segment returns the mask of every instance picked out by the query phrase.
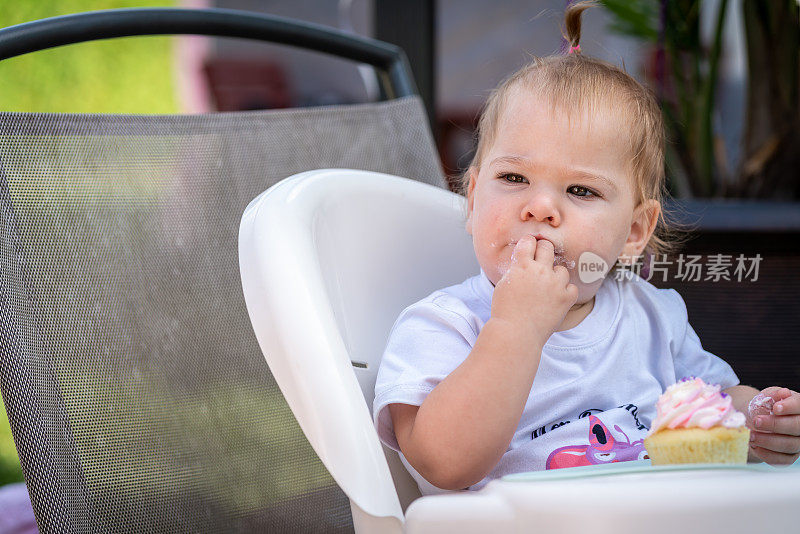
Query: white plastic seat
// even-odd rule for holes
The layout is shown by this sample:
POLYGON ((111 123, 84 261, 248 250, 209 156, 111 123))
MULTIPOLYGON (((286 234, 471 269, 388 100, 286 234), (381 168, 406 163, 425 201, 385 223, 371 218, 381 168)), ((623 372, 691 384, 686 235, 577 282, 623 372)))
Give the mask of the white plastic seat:
POLYGON ((443 189, 415 181, 378 173, 352 170, 320 170, 302 173, 283 180, 252 201, 244 213, 240 227, 239 253, 244 295, 255 333, 271 370, 307 438, 331 474, 351 500, 356 531, 400 531, 406 506, 420 493, 394 452, 381 446, 372 423, 371 411, 376 373, 390 329, 402 309, 435 290, 459 282, 480 272, 468 234, 464 230, 465 211, 464 198, 443 189))

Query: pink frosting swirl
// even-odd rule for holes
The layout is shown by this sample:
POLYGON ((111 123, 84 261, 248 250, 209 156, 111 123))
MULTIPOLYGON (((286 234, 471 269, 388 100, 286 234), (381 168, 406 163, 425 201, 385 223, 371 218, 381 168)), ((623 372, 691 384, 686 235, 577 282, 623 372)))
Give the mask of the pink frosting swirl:
POLYGON ((657 414, 650 431, 651 434, 663 429, 688 428, 692 427, 705 429, 721 425, 729 428, 740 427, 745 424, 745 415, 733 408, 731 397, 720 390, 720 385, 707 385, 700 378, 690 377, 668 387, 666 391, 660 396, 656 404, 657 414))

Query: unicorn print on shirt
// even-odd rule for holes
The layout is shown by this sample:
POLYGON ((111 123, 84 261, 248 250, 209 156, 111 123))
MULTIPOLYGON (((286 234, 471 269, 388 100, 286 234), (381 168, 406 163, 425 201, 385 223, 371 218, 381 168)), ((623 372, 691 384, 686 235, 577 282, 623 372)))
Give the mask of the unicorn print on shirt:
POLYGON ((614 429, 625 437, 624 442, 614 437, 609 430, 597 416, 589 415, 589 445, 570 445, 558 448, 549 455, 546 461, 546 469, 553 469, 646 459, 648 458, 643 443, 643 439, 631 443, 629 438, 618 425, 614 425, 614 429))

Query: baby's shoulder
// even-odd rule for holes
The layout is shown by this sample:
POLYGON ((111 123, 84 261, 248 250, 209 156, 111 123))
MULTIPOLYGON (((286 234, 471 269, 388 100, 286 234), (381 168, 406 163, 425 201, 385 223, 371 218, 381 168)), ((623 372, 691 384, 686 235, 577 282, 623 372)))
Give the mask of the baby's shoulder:
POLYGON ((638 307, 648 315, 663 316, 671 320, 678 319, 686 320, 687 312, 683 299, 676 290, 669 288, 658 288, 637 274, 627 270, 622 276, 617 277, 614 282, 618 284, 621 298, 626 307, 638 307))
POLYGON ((449 323, 461 330, 464 325, 476 335, 480 328, 483 316, 488 314, 490 307, 490 300, 488 305, 475 291, 472 279, 468 279, 461 283, 446 287, 435 291, 404 309, 397 321, 400 322, 423 320, 427 322, 449 323))

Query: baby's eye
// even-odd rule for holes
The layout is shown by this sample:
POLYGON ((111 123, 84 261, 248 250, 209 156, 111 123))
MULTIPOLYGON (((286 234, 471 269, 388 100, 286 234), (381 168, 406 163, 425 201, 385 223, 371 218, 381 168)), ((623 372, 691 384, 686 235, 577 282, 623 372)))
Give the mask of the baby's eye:
POLYGON ((571 186, 566 190, 572 194, 579 197, 583 197, 600 196, 593 191, 585 187, 581 186, 571 186))
POLYGON ((512 183, 527 183, 527 179, 519 174, 507 173, 500 176, 505 180, 512 183))

